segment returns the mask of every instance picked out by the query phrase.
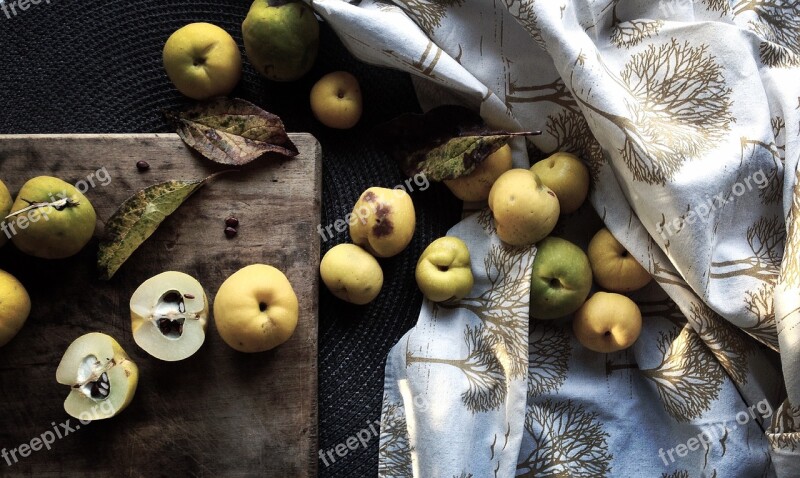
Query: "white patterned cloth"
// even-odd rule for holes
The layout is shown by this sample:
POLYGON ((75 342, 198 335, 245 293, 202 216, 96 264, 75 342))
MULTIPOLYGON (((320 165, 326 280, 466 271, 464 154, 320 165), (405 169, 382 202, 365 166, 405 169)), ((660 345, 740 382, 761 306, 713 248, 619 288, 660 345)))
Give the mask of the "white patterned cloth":
MULTIPOLYGON (((339 0, 312 0, 312 4, 354 54, 365 61, 411 72, 423 107, 455 102, 474 108, 494 128, 543 131, 544 135, 515 143, 515 165, 527 167, 529 151, 539 157, 560 150, 576 153, 589 164, 592 175, 591 204, 612 233, 652 274, 656 282, 634 296, 646 319, 641 338, 629 351, 606 355, 588 352, 576 342, 568 321, 528 322, 527 288, 535 250, 510 250, 495 237, 489 213, 471 215, 451 231, 470 245, 476 282, 472 295, 451 309, 424 302, 418 325, 395 346, 387 362, 380 470, 384 477, 634 476, 709 477, 800 476, 800 100, 800 2, 773 0, 598 0, 395 0, 394 4, 365 0, 355 5, 339 0)), ((564 222, 591 222, 586 209, 564 222)), ((572 235, 585 243, 586 230, 572 235)))

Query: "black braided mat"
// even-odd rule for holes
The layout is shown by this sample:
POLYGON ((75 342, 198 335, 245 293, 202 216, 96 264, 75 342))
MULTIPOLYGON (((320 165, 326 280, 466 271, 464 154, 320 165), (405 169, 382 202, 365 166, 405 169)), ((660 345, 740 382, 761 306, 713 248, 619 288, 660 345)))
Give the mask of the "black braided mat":
MULTIPOLYGON (((190 1, 166 0, 100 1, 44 0, 9 18, 0 9, 0 133, 127 133, 168 131, 159 110, 182 105, 185 100, 173 89, 161 67, 161 48, 171 32, 189 22, 208 21, 224 27, 242 46, 240 25, 249 7, 250 1, 190 1)), ((371 127, 404 112, 419 110, 408 75, 364 65, 351 57, 328 27, 323 25, 320 56, 313 71, 296 83, 280 84, 262 80, 246 61, 243 80, 235 95, 249 100, 282 117, 289 131, 313 133, 321 142, 324 156, 322 225, 330 224, 347 214, 362 191, 372 185, 392 187, 405 179, 387 156, 371 140, 371 127), (328 130, 314 121, 307 102, 310 86, 325 73, 341 69, 352 71, 361 81, 366 113, 358 127, 346 132, 328 130)), ((382 261, 385 275, 384 290, 374 304, 360 308, 337 301, 322 287, 320 300, 319 375, 320 449, 329 450, 379 419, 385 356, 392 345, 414 324, 422 300, 412 277, 417 256, 426 244, 442 234, 460 218, 460 204, 439 184, 412 194, 417 210, 417 232, 411 246, 398 257, 382 261)), ((366 449, 361 447, 332 463, 319 462, 320 477, 367 477, 377 475, 378 438, 373 438, 366 449)), ((348 239, 346 231, 323 243, 322 252, 348 239)))

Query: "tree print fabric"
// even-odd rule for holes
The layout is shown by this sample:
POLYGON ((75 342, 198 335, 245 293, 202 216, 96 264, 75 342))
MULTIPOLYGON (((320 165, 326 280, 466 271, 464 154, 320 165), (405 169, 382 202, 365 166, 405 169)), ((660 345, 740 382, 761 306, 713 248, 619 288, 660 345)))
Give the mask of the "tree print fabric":
POLYGON ((395 346, 387 360, 380 461, 381 477, 456 477, 560 476, 565 477, 800 477, 800 2, 773 0, 442 0, 311 0, 313 5, 355 55, 367 62, 411 72, 422 108, 453 102, 473 108, 494 128, 543 131, 543 135, 514 141, 515 166, 523 167, 558 150, 575 153, 587 162, 592 176, 591 203, 557 227, 558 233, 583 245, 602 222, 655 279, 648 287, 631 295, 644 314, 643 334, 631 349, 613 354, 590 353, 575 340, 568 319, 543 322, 528 319, 530 266, 537 250, 508 248, 496 238, 491 216, 481 205, 468 205, 466 218, 449 233, 464 239, 470 247, 476 284, 468 299, 443 305, 424 302, 418 324, 395 346))

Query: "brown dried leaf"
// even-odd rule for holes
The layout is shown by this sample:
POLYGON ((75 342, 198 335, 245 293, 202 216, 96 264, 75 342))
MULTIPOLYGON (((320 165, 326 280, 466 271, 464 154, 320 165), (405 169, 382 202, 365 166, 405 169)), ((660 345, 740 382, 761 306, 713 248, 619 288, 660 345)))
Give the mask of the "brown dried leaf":
POLYGON ((479 115, 464 107, 452 105, 445 105, 431 110, 425 114, 409 114, 403 115, 379 127, 377 133, 383 143, 387 146, 405 174, 409 176, 424 174, 432 181, 440 181, 457 178, 471 173, 483 160, 503 146, 514 136, 525 136, 541 134, 541 132, 517 132, 493 131, 488 128, 479 115))
POLYGON ((210 160, 227 165, 244 165, 270 152, 292 157, 298 155, 298 150, 288 136, 280 118, 244 100, 221 97, 197 105, 186 110, 177 112, 165 111, 164 115, 170 123, 174 125, 178 134, 186 144, 210 160))

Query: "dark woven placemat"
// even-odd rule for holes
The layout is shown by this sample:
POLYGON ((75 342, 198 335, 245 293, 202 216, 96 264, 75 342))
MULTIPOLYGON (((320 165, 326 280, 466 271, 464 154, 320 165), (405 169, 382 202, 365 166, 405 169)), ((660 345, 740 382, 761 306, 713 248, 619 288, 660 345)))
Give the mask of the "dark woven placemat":
MULTIPOLYGON (((230 31, 242 46, 240 25, 251 2, 151 0, 123 1, 83 1, 49 0, 8 17, 0 11, 0 133, 124 133, 168 131, 159 110, 181 105, 185 101, 172 87, 161 66, 161 47, 172 31, 195 20, 213 22, 230 31)), ((320 56, 313 71, 297 83, 281 84, 263 81, 246 61, 244 78, 235 95, 249 100, 282 117, 289 131, 310 132, 320 140, 323 150, 323 226, 347 215, 361 192, 369 186, 395 186, 404 180, 394 163, 372 142, 371 127, 404 112, 419 110, 408 75, 359 63, 348 54, 331 30, 323 25, 320 56), (325 73, 341 69, 353 72, 361 82, 365 105, 364 117, 358 127, 344 132, 325 129, 313 119, 307 102, 310 86, 325 73)), ((416 259, 426 244, 445 233, 460 217, 460 204, 439 184, 412 194, 417 210, 417 231, 411 246, 399 257, 382 261, 385 277, 384 290, 375 302, 362 308, 341 303, 321 287, 319 347, 320 448, 327 452, 379 419, 385 356, 392 345, 414 324, 422 300, 412 277, 416 259)), ((366 448, 359 446, 345 456, 319 463, 320 477, 366 477, 377 475, 378 437, 373 437, 366 448)), ((322 243, 322 252, 349 239, 345 231, 322 243)))

